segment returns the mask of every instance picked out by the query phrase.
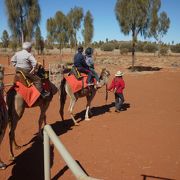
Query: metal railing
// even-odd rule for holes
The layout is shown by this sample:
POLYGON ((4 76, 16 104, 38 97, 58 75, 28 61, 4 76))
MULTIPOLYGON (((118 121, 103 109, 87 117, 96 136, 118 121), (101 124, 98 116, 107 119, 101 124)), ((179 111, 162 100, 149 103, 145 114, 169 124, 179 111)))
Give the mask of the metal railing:
POLYGON ((77 180, 98 180, 98 179, 87 176, 87 174, 85 173, 67 150, 63 144, 53 130, 50 125, 46 125, 44 128, 43 132, 44 136, 44 174, 45 180, 50 180, 51 176, 50 169, 50 140, 51 140, 64 160, 69 168, 70 169, 77 180))

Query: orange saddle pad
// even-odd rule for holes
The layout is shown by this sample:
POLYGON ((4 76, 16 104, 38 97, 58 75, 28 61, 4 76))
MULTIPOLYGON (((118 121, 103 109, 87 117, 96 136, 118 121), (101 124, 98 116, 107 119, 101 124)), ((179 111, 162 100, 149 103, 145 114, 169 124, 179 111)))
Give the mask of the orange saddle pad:
POLYGON ((74 93, 80 90, 84 87, 84 88, 88 86, 86 82, 87 82, 87 77, 89 77, 85 74, 81 73, 81 76, 83 76, 83 81, 81 80, 77 80, 75 76, 74 75, 70 75, 65 77, 66 80, 70 86, 73 92, 74 93))
POLYGON ((40 93, 34 85, 33 85, 29 87, 24 86, 22 83, 18 82, 16 82, 16 85, 14 89, 22 96, 24 100, 30 108, 33 105, 40 95, 40 93))

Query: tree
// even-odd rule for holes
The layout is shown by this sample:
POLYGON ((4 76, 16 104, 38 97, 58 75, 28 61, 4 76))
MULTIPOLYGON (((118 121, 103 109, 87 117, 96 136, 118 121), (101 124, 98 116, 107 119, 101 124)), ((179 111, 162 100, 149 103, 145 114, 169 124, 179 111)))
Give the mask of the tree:
POLYGON ((141 36, 147 37, 150 25, 154 18, 157 14, 161 5, 161 1, 159 0, 117 0, 115 7, 115 12, 117 20, 120 26, 121 30, 125 35, 130 35, 128 34, 132 33, 132 70, 134 70, 135 58, 135 50, 137 39, 138 34, 143 35, 141 36))
POLYGON ((71 25, 73 29, 73 34, 75 42, 75 46, 76 45, 78 44, 77 39, 77 32, 80 28, 82 19, 83 19, 83 9, 79 7, 74 7, 73 9, 72 7, 70 11, 67 15, 69 22, 71 25))
POLYGON ((49 18, 48 20, 47 18, 46 30, 47 28, 47 33, 48 45, 49 47, 53 47, 53 44, 55 39, 54 35, 55 33, 56 23, 54 18, 49 18))
MULTIPOLYGON (((40 27, 38 25, 35 32, 35 43, 36 43, 35 47, 38 51, 38 55, 40 51, 42 48, 41 47, 42 41, 41 43, 42 40, 40 27)), ((41 51, 41 53, 42 53, 42 52, 41 51)))
POLYGON ((67 41, 68 43, 68 35, 67 37, 68 29, 68 21, 65 15, 60 11, 58 11, 55 16, 55 36, 56 40, 59 45, 60 52, 61 54, 61 50, 65 45, 67 41))
POLYGON ((86 47, 92 42, 93 34, 94 30, 93 25, 93 19, 91 14, 90 11, 87 11, 87 12, 84 18, 84 28, 82 32, 84 38, 84 42, 86 47))
POLYGON ((23 43, 24 41, 31 40, 32 36, 33 36, 34 30, 37 26, 39 24, 41 15, 40 14, 40 7, 38 1, 39 0, 5 0, 6 7, 7 9, 9 26, 12 32, 13 36, 18 37, 16 38, 20 41, 19 42, 23 43))
POLYGON ((9 44, 9 35, 7 31, 5 30, 4 29, 3 34, 1 39, 2 41, 2 46, 3 48, 7 48, 9 44))
POLYGON ((161 12, 159 17, 155 17, 158 19, 154 22, 153 21, 151 27, 150 31, 150 34, 155 38, 158 43, 158 55, 160 55, 160 51, 162 39, 165 34, 166 34, 169 28, 170 24, 170 20, 165 12, 161 12))

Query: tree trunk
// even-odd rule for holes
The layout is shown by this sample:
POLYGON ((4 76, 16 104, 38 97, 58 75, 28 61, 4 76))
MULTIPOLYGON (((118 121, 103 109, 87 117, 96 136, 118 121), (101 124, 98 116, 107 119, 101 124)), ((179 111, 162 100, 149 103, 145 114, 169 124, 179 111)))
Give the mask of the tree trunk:
POLYGON ((135 69, 134 67, 135 63, 135 43, 136 39, 135 35, 135 31, 133 31, 132 36, 132 70, 134 73, 135 69))

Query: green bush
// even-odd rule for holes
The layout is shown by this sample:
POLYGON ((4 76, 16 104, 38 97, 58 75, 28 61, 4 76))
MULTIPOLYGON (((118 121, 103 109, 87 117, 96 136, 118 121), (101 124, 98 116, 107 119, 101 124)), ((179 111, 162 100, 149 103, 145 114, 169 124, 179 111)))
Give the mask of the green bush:
POLYGON ((129 51, 127 48, 122 48, 120 51, 121 55, 127 55, 129 51))
POLYGON ((155 53, 157 50, 158 49, 156 44, 152 43, 147 43, 146 45, 145 43, 143 50, 144 48, 144 52, 155 53))
POLYGON ((180 53, 180 44, 175 44, 177 45, 172 45, 171 47, 171 51, 175 53, 180 53))
POLYGON ((113 51, 114 49, 114 44, 110 43, 105 43, 101 46, 101 50, 106 51, 113 51))
POLYGON ((127 49, 129 51, 127 52, 132 52, 132 43, 130 42, 123 42, 125 43, 121 43, 120 47, 120 51, 122 51, 122 49, 127 49))
POLYGON ((162 55, 167 55, 168 51, 168 47, 164 46, 162 48, 161 46, 160 53, 162 55))

